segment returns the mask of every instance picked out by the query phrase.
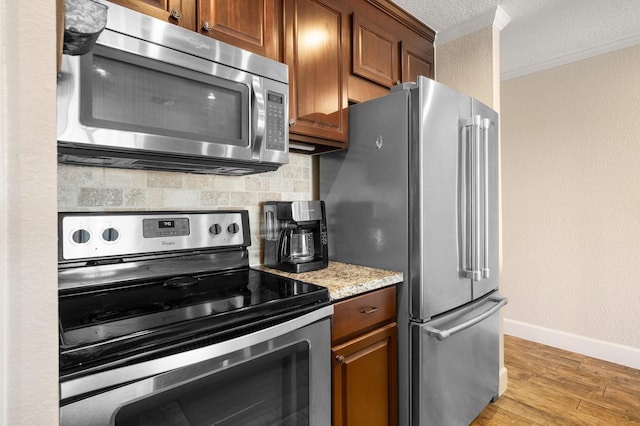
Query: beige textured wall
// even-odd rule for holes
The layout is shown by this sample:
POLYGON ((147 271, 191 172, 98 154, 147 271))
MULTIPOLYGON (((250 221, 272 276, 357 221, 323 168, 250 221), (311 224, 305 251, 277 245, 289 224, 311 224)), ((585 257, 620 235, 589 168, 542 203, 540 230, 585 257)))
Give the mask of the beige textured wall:
POLYGON ((311 156, 291 153, 289 163, 276 171, 241 177, 237 177, 168 172, 131 170, 60 165, 58 171, 58 211, 154 210, 200 210, 245 209, 249 211, 250 224, 252 233, 252 244, 249 249, 251 265, 261 264, 262 241, 260 237, 261 219, 261 203, 270 200, 288 200, 295 201, 312 199, 311 156))
POLYGON ((502 82, 503 221, 504 266, 501 285, 511 300, 505 311, 505 318, 640 349, 640 119, 640 45, 516 79, 502 82))
POLYGON ((436 49, 436 80, 441 82, 463 93, 470 95, 489 106, 499 111, 499 31, 491 25, 442 45, 438 45, 436 49))

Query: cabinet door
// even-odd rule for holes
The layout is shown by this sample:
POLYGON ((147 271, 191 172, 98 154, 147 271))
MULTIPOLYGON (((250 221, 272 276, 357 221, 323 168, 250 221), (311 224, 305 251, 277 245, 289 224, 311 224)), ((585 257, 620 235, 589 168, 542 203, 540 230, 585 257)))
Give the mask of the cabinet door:
POLYGON ((343 344, 332 348, 333 362, 333 426, 357 425, 380 426, 397 425, 397 419, 397 326, 394 322, 355 338, 343 344))
MULTIPOLYGON (((335 0, 285 0, 285 62, 289 67, 289 85, 290 139, 306 141, 305 137, 319 138, 342 142, 338 147, 346 147, 348 112, 347 89, 346 85, 348 69, 346 64, 348 60, 349 38, 348 19, 344 2, 335 0)), ((317 140, 317 144, 322 144, 322 140, 317 140)))
POLYGON ((377 25, 372 21, 354 12, 353 17, 353 31, 352 54, 353 74, 354 74, 390 88, 399 82, 399 66, 398 62, 399 46, 399 41, 394 34, 377 25))
POLYGON ((402 42, 402 82, 415 82, 417 76, 422 75, 430 78, 434 77, 433 55, 428 48, 421 48, 411 45, 406 42, 402 42))
POLYGON ((196 16, 196 11, 195 0, 109 0, 115 3, 153 17, 172 23, 191 30, 195 30, 196 16))
POLYGON ((280 44, 282 0, 197 0, 199 22, 198 32, 216 39, 275 60, 281 60, 279 49, 280 44))

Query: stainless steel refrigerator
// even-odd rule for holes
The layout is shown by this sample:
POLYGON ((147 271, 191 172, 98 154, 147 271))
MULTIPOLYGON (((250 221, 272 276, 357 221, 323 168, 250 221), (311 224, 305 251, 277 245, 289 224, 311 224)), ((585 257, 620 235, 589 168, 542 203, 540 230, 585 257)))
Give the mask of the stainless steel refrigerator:
POLYGON ((330 240, 330 259, 404 272, 404 281, 398 288, 399 425, 465 425, 470 423, 488 403, 498 397, 499 375, 499 310, 508 301, 498 292, 499 214, 498 114, 484 104, 426 77, 418 77, 417 82, 396 86, 387 96, 351 106, 349 112, 349 149, 320 156, 320 194, 325 203, 330 240))

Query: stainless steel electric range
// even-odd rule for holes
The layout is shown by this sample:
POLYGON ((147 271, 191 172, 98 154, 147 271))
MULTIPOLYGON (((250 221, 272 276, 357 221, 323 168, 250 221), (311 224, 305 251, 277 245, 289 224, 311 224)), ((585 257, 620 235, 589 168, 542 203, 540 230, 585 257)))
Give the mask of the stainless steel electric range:
POLYGON ((323 425, 330 421, 331 410, 330 369, 330 317, 333 312, 327 288, 249 268, 247 247, 251 244, 248 211, 59 213, 60 419, 62 425, 266 425, 323 425))

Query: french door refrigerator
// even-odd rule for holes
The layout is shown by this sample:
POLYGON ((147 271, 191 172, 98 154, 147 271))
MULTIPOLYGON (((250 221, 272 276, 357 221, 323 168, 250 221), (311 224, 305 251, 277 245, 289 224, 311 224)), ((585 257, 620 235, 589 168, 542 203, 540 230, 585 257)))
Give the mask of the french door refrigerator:
POLYGON ((499 375, 499 309, 508 302, 498 291, 499 220, 498 143, 498 114, 484 104, 425 77, 418 77, 417 82, 398 85, 386 96, 351 106, 349 112, 349 149, 320 156, 320 196, 325 201, 330 239, 330 259, 404 272, 404 281, 398 288, 399 425, 467 425, 498 395, 499 375))

